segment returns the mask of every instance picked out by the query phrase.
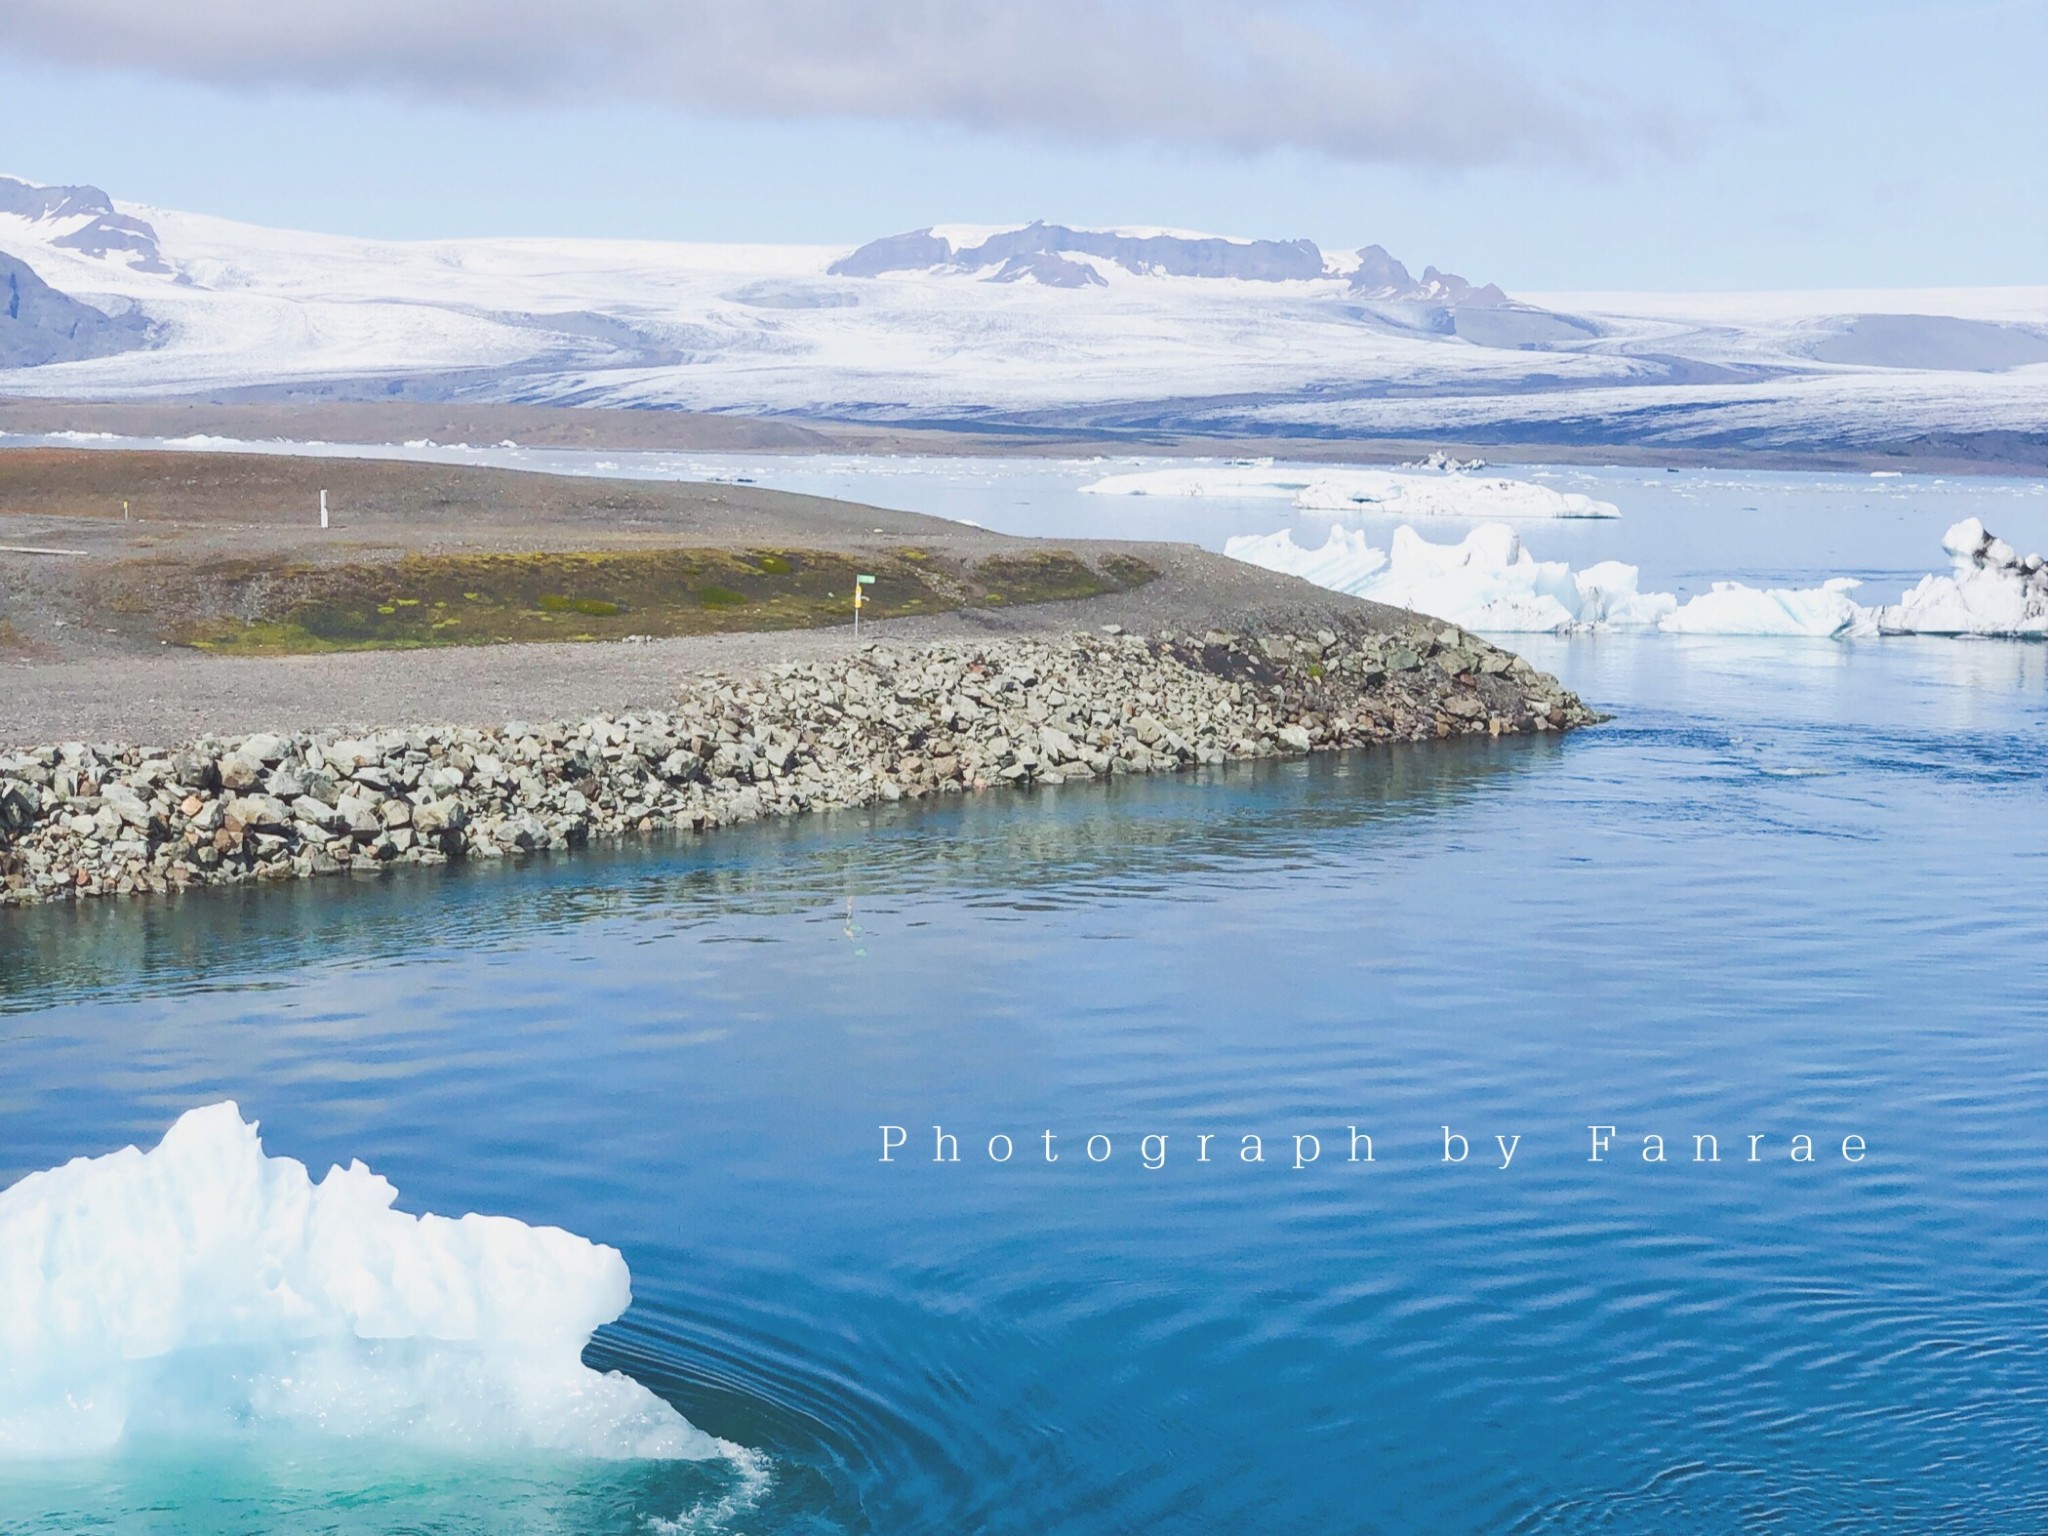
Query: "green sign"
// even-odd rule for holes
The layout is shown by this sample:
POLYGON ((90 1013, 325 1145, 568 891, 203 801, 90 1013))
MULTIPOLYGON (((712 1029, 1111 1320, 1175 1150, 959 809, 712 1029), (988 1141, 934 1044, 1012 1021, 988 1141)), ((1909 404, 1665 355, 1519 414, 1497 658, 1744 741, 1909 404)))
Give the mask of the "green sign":
POLYGON ((873 585, 876 580, 875 576, 868 574, 861 574, 856 577, 857 582, 862 585, 873 585))

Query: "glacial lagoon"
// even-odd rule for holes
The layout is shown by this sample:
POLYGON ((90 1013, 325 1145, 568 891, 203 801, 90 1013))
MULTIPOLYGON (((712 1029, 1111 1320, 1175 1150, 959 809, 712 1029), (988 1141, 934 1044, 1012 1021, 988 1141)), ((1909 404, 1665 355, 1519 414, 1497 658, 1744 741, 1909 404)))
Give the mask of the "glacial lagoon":
MULTIPOLYGON (((1572 737, 1388 750, 845 813, 534 862, 0 916, 0 1182, 159 1137, 187 1109, 231 1099, 312 1176, 361 1158, 412 1212, 489 1212, 616 1247, 631 1268, 633 1304, 583 1358, 627 1374, 743 1455, 671 1462, 448 1448, 388 1427, 362 1442, 268 1417, 233 1390, 251 1341, 179 1365, 182 1388, 113 1452, 0 1459, 0 1533, 185 1530, 538 1532, 2024 1530, 2047 1520, 2048 1067, 2042 1051, 2048 651, 2029 643, 1592 634, 1511 642, 1616 719, 1572 737), (1589 1161, 1590 1125, 1616 1128, 1603 1162, 1589 1161), (958 1137, 959 1163, 931 1161, 939 1131, 958 1137), (1446 1164, 1445 1127, 1472 1151, 1446 1164)), ((1521 528, 1544 557, 1631 559, 1658 583, 1860 575, 1881 591, 1940 567, 1940 530, 1972 514, 2025 550, 2048 541, 2048 498, 2023 482, 1558 470, 1556 484, 1616 502, 1620 520, 1521 528)), ((1278 527, 1270 507, 1195 507, 1202 540, 1278 527)), ((981 521, 1028 532, 1030 484, 989 489, 981 521)))

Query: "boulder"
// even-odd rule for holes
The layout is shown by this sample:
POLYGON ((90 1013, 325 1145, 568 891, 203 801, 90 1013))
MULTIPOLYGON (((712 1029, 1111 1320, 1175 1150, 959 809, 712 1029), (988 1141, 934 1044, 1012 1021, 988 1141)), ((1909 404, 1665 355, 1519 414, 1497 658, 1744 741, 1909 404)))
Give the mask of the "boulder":
POLYGON ((345 819, 335 806, 309 795, 303 795, 290 802, 291 813, 299 820, 326 831, 338 830, 345 825, 345 819))
POLYGON ((114 813, 122 823, 139 830, 148 831, 156 819, 148 802, 127 785, 116 782, 107 785, 102 794, 103 806, 114 813))
POLYGON ((18 780, 0 781, 0 829, 12 833, 25 832, 32 826, 42 808, 42 794, 34 785, 18 780))
POLYGON ((383 832, 384 824, 379 813, 379 801, 368 796, 344 793, 338 800, 335 807, 339 825, 357 839, 366 839, 383 832))
POLYGON ((293 818, 290 808, 275 796, 258 794, 232 796, 226 803, 221 825, 231 836, 238 837, 251 833, 279 836, 291 823, 293 818))
POLYGON ((457 832, 468 825, 470 819, 466 808, 461 801, 451 798, 425 802, 412 807, 411 824, 417 835, 423 838, 436 838, 446 833, 457 832))
POLYGON ((238 749, 220 758, 217 767, 217 775, 220 785, 227 790, 237 792, 253 789, 260 784, 266 770, 262 757, 238 749))

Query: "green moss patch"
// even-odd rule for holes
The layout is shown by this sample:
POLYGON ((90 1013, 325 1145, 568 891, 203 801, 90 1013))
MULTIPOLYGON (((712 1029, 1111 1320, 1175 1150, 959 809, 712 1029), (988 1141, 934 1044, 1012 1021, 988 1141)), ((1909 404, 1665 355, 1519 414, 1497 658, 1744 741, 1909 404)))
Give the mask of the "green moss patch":
POLYGON ((429 556, 362 564, 219 562, 201 566, 137 565, 119 606, 167 639, 218 653, 256 655, 543 641, 592 640, 850 624, 856 574, 875 574, 862 615, 869 620, 951 610, 972 603, 1007 605, 1082 598, 1137 585, 1157 573, 1130 556, 1106 556, 1097 567, 1066 551, 1035 551, 958 568, 923 551, 857 556, 821 551, 668 549, 429 556))
POLYGON ((993 606, 1079 600, 1136 587, 1156 577, 1158 571, 1141 560, 1121 554, 1104 557, 1099 565, 1092 565, 1070 552, 1057 550, 987 558, 972 569, 972 578, 981 589, 979 601, 993 606))
MULTIPOLYGON (((543 594, 537 601, 541 612, 549 614, 571 613, 591 617, 615 617, 624 611, 622 604, 598 598, 575 598, 554 594, 543 594)), ((416 601, 401 600, 399 606, 417 606, 416 601)), ((444 600, 435 604, 436 608, 446 607, 444 600)))

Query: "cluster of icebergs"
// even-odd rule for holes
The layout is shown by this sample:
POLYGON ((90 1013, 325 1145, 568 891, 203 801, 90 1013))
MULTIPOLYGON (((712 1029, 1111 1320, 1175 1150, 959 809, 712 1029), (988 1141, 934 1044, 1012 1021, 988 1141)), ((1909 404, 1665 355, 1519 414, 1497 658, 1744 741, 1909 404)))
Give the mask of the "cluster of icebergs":
POLYGON ((1190 498, 1281 499, 1304 511, 1390 515, 1421 519, 1452 518, 1533 519, 1618 517, 1614 504, 1512 478, 1475 475, 1446 459, 1441 472, 1280 465, 1269 459, 1114 474, 1080 487, 1087 494, 1190 498))
POLYGON ((1636 567, 1609 561, 1575 572, 1563 561, 1535 561, 1511 527, 1487 523, 1454 544, 1433 544, 1405 525, 1394 531, 1391 553, 1372 547, 1365 532, 1335 526, 1320 549, 1302 549, 1288 532, 1231 538, 1224 548, 1227 555, 1272 570, 1300 576, 1320 586, 1448 619, 1466 628, 1504 632, 1556 631, 1610 624, 1653 625, 1676 605, 1667 594, 1638 594, 1636 567))
POLYGON ((1302 577, 1327 588, 1430 614, 1482 632, 1554 632, 1614 627, 1653 629, 1669 633, 1842 638, 1884 634, 2007 637, 2048 636, 2048 566, 2038 554, 2023 558, 1973 517, 1951 527, 1942 540, 1953 566, 1946 575, 1927 575, 1895 604, 1865 606, 1850 596, 1861 583, 1839 577, 1808 589, 1762 589, 1727 580, 1681 604, 1674 594, 1640 592, 1637 567, 1609 560, 1575 571, 1564 561, 1537 561, 1505 524, 1485 524, 1455 544, 1432 544, 1406 525, 1395 531, 1390 552, 1373 548, 1362 532, 1334 526, 1321 548, 1302 548, 1288 531, 1229 539, 1225 554, 1261 567, 1302 577))
POLYGON ((29 1176, 0 1194, 0 1461, 107 1452, 135 1438, 321 1434, 485 1455, 537 1450, 603 1458, 699 1459, 741 1452, 702 1433, 641 1384, 581 1363, 592 1330, 619 1317, 631 1299, 628 1269, 619 1253, 555 1228, 532 1228, 510 1218, 413 1216, 393 1209, 397 1191, 358 1162, 313 1184, 303 1163, 264 1155, 255 1127, 226 1102, 186 1114, 150 1153, 133 1148, 29 1176))

